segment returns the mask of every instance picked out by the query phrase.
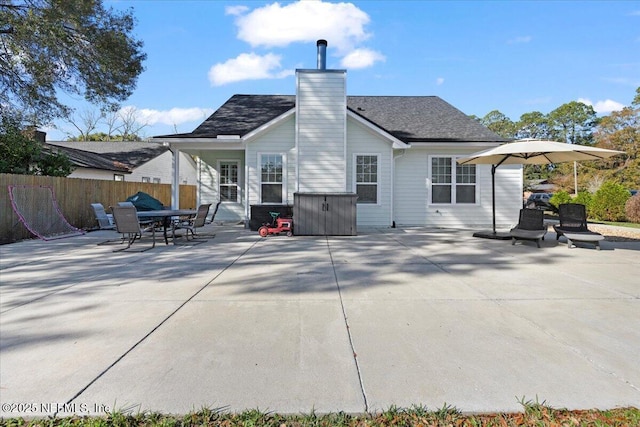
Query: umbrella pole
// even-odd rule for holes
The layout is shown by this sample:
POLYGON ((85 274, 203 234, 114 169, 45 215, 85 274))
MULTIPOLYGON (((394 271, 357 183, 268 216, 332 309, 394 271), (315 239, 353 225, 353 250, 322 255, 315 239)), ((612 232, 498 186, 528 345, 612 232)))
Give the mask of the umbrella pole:
POLYGON ((507 240, 511 239, 510 233, 498 233, 496 229, 496 210, 495 183, 495 174, 497 167, 504 162, 505 158, 497 164, 492 165, 491 173, 492 177, 492 224, 493 226, 492 231, 480 231, 473 234, 473 237, 501 240, 507 240))

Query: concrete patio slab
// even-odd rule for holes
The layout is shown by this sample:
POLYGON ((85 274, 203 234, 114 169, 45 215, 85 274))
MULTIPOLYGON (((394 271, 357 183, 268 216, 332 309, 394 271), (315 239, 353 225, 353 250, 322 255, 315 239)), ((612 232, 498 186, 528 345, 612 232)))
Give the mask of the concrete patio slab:
POLYGON ((83 394, 83 401, 140 405, 139 409, 175 413, 183 413, 204 408, 256 409, 292 413, 315 410, 322 413, 339 411, 364 412, 364 403, 339 301, 300 301, 284 298, 279 301, 259 301, 239 302, 198 300, 184 309, 164 328, 129 355, 127 359, 106 374, 83 394))
POLYGON ((158 246, 143 253, 113 253, 114 245, 96 244, 117 237, 117 233, 100 231, 68 239, 46 242, 33 240, 0 246, 0 416, 103 414, 106 410, 125 409, 183 413, 206 407, 239 411, 252 408, 285 413, 334 412, 363 412, 421 403, 434 410, 448 403, 465 412, 521 411, 518 399, 540 399, 553 406, 574 409, 637 406, 640 401, 640 281, 640 239, 622 242, 605 241, 601 251, 585 248, 569 249, 550 232, 540 249, 531 245, 473 238, 471 231, 415 229, 364 230, 354 237, 270 236, 264 239, 240 226, 209 226, 207 242, 158 246))
POLYGON ((558 341, 533 324, 492 301, 417 301, 360 301, 348 304, 348 313, 369 406, 372 410, 383 410, 394 404, 403 408, 419 403, 431 408, 442 407, 445 402, 460 407, 457 402, 465 402, 464 411, 483 412, 490 408, 497 411, 517 411, 523 409, 517 400, 525 396, 531 400, 538 396, 560 407, 575 407, 586 408, 637 404, 638 390, 622 379, 605 371, 570 346, 558 341), (372 320, 378 318, 394 319, 383 324, 372 320))

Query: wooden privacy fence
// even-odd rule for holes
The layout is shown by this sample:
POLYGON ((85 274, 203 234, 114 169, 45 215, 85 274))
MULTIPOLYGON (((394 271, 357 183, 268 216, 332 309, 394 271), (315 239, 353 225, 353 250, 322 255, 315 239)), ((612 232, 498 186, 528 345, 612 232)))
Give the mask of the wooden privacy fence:
MULTIPOLYGON (((97 223, 90 203, 102 203, 108 211, 109 207, 140 191, 149 194, 166 205, 171 205, 171 185, 136 182, 116 181, 25 175, 0 174, 0 245, 34 237, 20 221, 12 208, 9 196, 8 185, 36 185, 52 187, 61 212, 70 224, 78 228, 87 230, 95 228, 97 223)), ((180 185, 180 195, 179 208, 186 209, 197 208, 196 185, 180 185)))

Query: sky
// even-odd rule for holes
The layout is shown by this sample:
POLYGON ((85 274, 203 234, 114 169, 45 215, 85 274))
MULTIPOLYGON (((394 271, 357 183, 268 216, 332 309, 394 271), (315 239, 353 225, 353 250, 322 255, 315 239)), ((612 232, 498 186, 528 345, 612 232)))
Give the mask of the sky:
MULTIPOLYGON (((317 39, 327 39, 327 69, 347 69, 347 95, 438 96, 466 114, 481 117, 497 109, 515 122, 525 113, 536 111, 546 114, 565 103, 579 101, 592 105, 598 114, 605 115, 630 104, 640 83, 640 1, 390 1, 376 0, 343 2, 316 0, 271 2, 267 1, 104 0, 105 6, 120 10, 132 9, 138 22, 134 32, 135 37, 142 40, 148 56, 134 92, 121 108, 137 113, 144 137, 190 132, 234 94, 295 94, 295 69, 317 68, 317 39)), ((55 128, 46 129, 48 140, 61 140, 79 133, 69 122, 58 121, 55 128)), ((99 109, 76 98, 64 98, 80 114, 99 109)))

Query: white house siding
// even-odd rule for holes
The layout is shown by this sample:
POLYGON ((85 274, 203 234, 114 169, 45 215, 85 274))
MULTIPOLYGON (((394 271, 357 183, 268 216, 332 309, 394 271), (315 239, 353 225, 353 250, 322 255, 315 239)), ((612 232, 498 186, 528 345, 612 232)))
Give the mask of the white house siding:
POLYGON ((296 164, 295 139, 295 118, 292 114, 288 119, 247 143, 246 154, 246 159, 248 174, 248 193, 246 197, 248 205, 261 204, 260 183, 260 172, 259 156, 262 154, 283 154, 286 167, 286 172, 284 178, 287 191, 283 198, 283 204, 293 204, 293 194, 296 190, 296 164))
MULTIPOLYGON (((394 186, 394 220, 398 226, 421 226, 450 228, 471 227, 491 227, 492 221, 491 165, 477 165, 478 205, 429 205, 429 156, 438 155, 447 156, 468 154, 470 151, 448 150, 441 149, 433 150, 412 147, 396 159, 394 186)), ((496 220, 498 228, 506 228, 517 223, 519 210, 522 206, 522 167, 516 166, 500 166, 496 172, 496 220)))
POLYGON ((297 98, 296 103, 297 127, 297 149, 299 158, 298 171, 298 190, 302 192, 343 192, 347 189, 345 173, 347 160, 345 156, 346 118, 346 70, 297 70, 297 98))
MULTIPOLYGON (((172 153, 168 151, 140 166, 134 169, 130 175, 125 175, 125 181, 141 182, 145 178, 149 178, 153 184, 154 179, 159 179, 160 183, 167 184, 172 183, 172 153)), ((187 153, 180 153, 180 165, 179 169, 180 173, 180 184, 197 185, 197 171, 193 160, 187 153)))
POLYGON ((67 177, 70 178, 93 179, 104 180, 114 180, 114 174, 124 175, 124 181, 133 181, 128 173, 109 171, 99 169, 87 168, 77 168, 67 177))
POLYGON ((245 182, 244 165, 245 161, 244 156, 244 151, 238 150, 223 150, 219 151, 202 151, 200 155, 199 170, 198 191, 200 203, 212 203, 212 210, 220 199, 218 186, 219 182, 219 175, 218 166, 220 161, 239 161, 239 202, 225 202, 221 203, 215 217, 215 221, 239 221, 244 219, 244 205, 245 197, 244 190, 245 182))
MULTIPOLYGON (((161 184, 168 184, 172 183, 172 153, 168 151, 146 163, 139 166, 130 173, 126 173, 88 168, 76 168, 68 177, 73 178, 95 179, 108 180, 114 180, 114 174, 124 175, 124 181, 131 182, 142 182, 144 178, 149 178, 151 183, 155 183, 154 179, 159 179, 161 184)), ((197 185, 197 172, 195 163, 191 157, 185 153, 181 153, 180 158, 180 181, 182 184, 197 185)))
POLYGON ((384 139, 379 135, 366 128, 352 119, 348 119, 347 124, 347 191, 356 193, 356 186, 354 172, 356 155, 378 155, 378 204, 357 204, 357 223, 358 227, 378 226, 390 226, 392 222, 391 218, 392 186, 392 170, 393 150, 389 141, 384 139))

